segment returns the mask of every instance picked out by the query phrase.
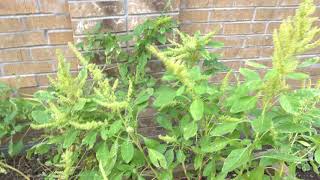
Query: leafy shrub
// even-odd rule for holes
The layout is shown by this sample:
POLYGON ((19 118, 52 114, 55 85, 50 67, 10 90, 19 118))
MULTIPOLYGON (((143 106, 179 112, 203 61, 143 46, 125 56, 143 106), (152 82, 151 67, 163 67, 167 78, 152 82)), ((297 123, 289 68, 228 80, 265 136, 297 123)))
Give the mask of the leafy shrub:
MULTIPOLYGON (((319 146, 317 128, 319 123, 318 118, 319 86, 314 87, 308 84, 309 75, 297 71, 302 67, 306 67, 318 62, 318 59, 308 59, 300 62, 297 56, 319 46, 320 40, 315 39, 320 34, 320 29, 312 26, 317 18, 309 17, 314 13, 315 7, 310 0, 306 0, 297 11, 296 15, 287 19, 280 27, 279 31, 275 31, 273 36, 275 47, 272 59, 272 69, 267 69, 263 64, 253 63, 248 63, 249 66, 266 71, 265 75, 261 76, 257 71, 242 67, 239 72, 245 81, 238 80, 235 85, 227 82, 232 74, 230 71, 219 86, 208 84, 207 77, 201 71, 196 63, 190 66, 191 56, 181 58, 179 47, 160 52, 155 46, 148 46, 149 50, 159 58, 165 65, 167 69, 175 78, 172 83, 168 83, 159 90, 159 94, 155 101, 154 105, 158 110, 157 121, 166 131, 166 136, 159 136, 159 139, 167 143, 176 156, 176 162, 181 164, 188 179, 207 177, 211 179, 224 179, 230 173, 234 173, 236 179, 263 179, 269 176, 278 179, 283 178, 294 179, 296 166, 305 166, 310 163, 318 174, 319 160, 319 146), (289 79, 298 80, 304 80, 306 86, 296 89, 292 88, 288 83, 289 79), (186 164, 193 164, 192 172, 188 171, 186 164), (165 96, 167 101, 162 101, 165 96)), ((190 45, 192 41, 185 41, 190 45)))
POLYGON ((18 155, 23 150, 24 146, 24 139, 28 131, 30 115, 33 106, 32 103, 18 96, 19 93, 15 90, 4 84, 0 82, 0 143, 1 147, 0 162, 0 173, 7 173, 8 169, 14 171, 27 178, 23 173, 11 166, 5 163, 5 157, 9 155, 11 157, 18 155))

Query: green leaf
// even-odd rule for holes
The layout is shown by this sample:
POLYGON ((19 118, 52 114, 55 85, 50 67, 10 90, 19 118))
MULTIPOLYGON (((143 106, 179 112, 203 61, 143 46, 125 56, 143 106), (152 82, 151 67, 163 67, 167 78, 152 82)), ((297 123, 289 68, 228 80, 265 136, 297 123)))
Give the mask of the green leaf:
POLYGON ((204 112, 204 104, 202 100, 201 99, 197 99, 193 101, 190 107, 190 110, 189 110, 194 120, 197 121, 201 119, 202 119, 204 112))
POLYGON ((297 66, 300 68, 308 67, 318 63, 319 62, 319 58, 310 58, 306 60, 305 60, 300 64, 297 66))
POLYGON ((298 124, 291 122, 283 122, 285 123, 280 123, 275 125, 275 128, 278 133, 290 133, 288 134, 295 133, 302 133, 311 131, 312 130, 302 124, 298 124))
POLYGON ((234 102, 230 110, 231 113, 238 113, 251 110, 252 109, 256 107, 257 99, 257 97, 255 96, 244 96, 246 97, 242 97, 238 99, 238 100, 234 102))
POLYGON ((218 139, 210 143, 206 143, 204 147, 203 145, 201 148, 201 151, 205 153, 211 153, 219 151, 226 147, 232 140, 220 139, 218 139))
POLYGON ((121 130, 122 126, 122 122, 119 120, 118 120, 113 123, 111 125, 108 133, 109 137, 111 137, 115 135, 121 130))
POLYGON ((251 122, 252 127, 256 133, 261 133, 265 132, 271 128, 272 126, 272 119, 267 117, 263 117, 261 116, 257 118, 252 121, 251 122))
POLYGON ((255 71, 250 69, 244 68, 240 68, 239 71, 246 79, 251 81, 252 80, 260 80, 260 75, 255 71))
POLYGON ((317 163, 320 164, 320 149, 318 148, 315 152, 314 154, 314 158, 317 163))
POLYGON ((106 164, 107 166, 107 160, 109 156, 109 152, 108 147, 106 144, 107 143, 103 143, 101 144, 100 144, 96 152, 96 157, 98 161, 103 162, 104 167, 106 164))
POLYGON ((147 88, 147 89, 142 91, 138 94, 136 99, 135 100, 135 104, 139 104, 147 102, 149 99, 153 94, 154 90, 151 88, 147 88))
POLYGON ((83 140, 82 139, 82 144, 88 145, 88 149, 91 149, 94 145, 96 141, 97 132, 93 131, 92 131, 88 133, 87 133, 83 140))
POLYGON ((185 128, 184 126, 183 133, 184 139, 187 140, 192 137, 193 137, 197 134, 198 128, 198 126, 196 122, 193 122, 189 123, 185 128))
POLYGON ((77 136, 78 136, 79 132, 75 130, 71 130, 71 132, 69 131, 70 132, 66 132, 63 144, 63 148, 67 148, 71 146, 76 140, 77 136))
POLYGON ((262 64, 251 61, 246 62, 246 65, 249 66, 259 69, 264 69, 268 68, 268 67, 262 64))
POLYGON ((51 118, 50 113, 49 115, 46 111, 34 110, 36 111, 32 111, 31 115, 34 121, 35 120, 37 123, 42 124, 48 123, 51 118))
POLYGON ((288 79, 299 80, 304 80, 309 78, 309 75, 304 73, 297 72, 293 72, 293 73, 286 74, 288 75, 286 76, 288 79))
POLYGON ((167 40, 165 35, 159 35, 158 34, 157 39, 161 44, 165 44, 167 40))
POLYGON ((9 143, 8 150, 9 155, 12 157, 19 154, 22 150, 24 148, 24 144, 23 144, 22 140, 17 141, 19 142, 14 143, 12 140, 12 138, 9 143))
POLYGON ((186 156, 183 151, 179 149, 177 152, 176 157, 177 155, 177 162, 180 163, 184 162, 186 158, 186 156))
POLYGON ((221 42, 211 41, 206 45, 213 47, 214 48, 220 48, 224 47, 224 43, 221 42))
POLYGON ((211 160, 204 168, 203 172, 203 176, 207 177, 211 175, 211 174, 215 172, 213 172, 214 166, 214 162, 211 160))
POLYGON ((131 142, 127 140, 128 141, 123 142, 121 146, 121 155, 123 160, 127 163, 128 163, 132 160, 134 153, 134 147, 132 143, 131 142))
POLYGON ((159 124, 160 126, 168 130, 172 130, 172 124, 169 119, 170 118, 168 118, 164 116, 158 116, 156 119, 156 120, 159 124))
POLYGON ((162 167, 162 168, 166 169, 167 167, 167 162, 164 155, 163 155, 159 152, 153 149, 148 149, 148 152, 150 160, 154 166, 156 166, 158 168, 162 167))
POLYGON ((176 91, 175 90, 168 87, 162 87, 156 92, 155 97, 156 95, 156 101, 155 99, 154 106, 157 107, 161 107, 166 105, 172 102, 174 99, 176 95, 176 91))
POLYGON ((153 139, 145 137, 143 137, 145 145, 149 148, 154 149, 155 149, 161 144, 159 142, 153 139))
POLYGON ((285 95, 281 95, 279 99, 279 102, 280 104, 283 109, 284 110, 288 113, 292 114, 296 114, 296 110, 295 112, 294 108, 291 103, 289 97, 285 95))
POLYGON ((219 124, 211 131, 210 135, 213 136, 222 136, 226 134, 231 133, 235 130, 238 124, 238 122, 225 122, 221 124, 219 124))
POLYGON ((202 167, 203 160, 203 156, 201 154, 197 154, 194 160, 194 166, 195 170, 200 169, 198 168, 202 167))
POLYGON ((292 163, 299 162, 304 161, 304 160, 297 156, 285 153, 275 151, 271 151, 271 152, 266 153, 261 156, 261 158, 266 158, 278 160, 288 162, 294 162, 292 163))
POLYGON ((80 98, 73 108, 74 111, 81 111, 84 107, 87 102, 87 100, 83 98, 80 98))
POLYGON ((243 165, 246 164, 249 159, 249 155, 250 155, 248 146, 245 148, 232 150, 231 152, 225 160, 224 163, 222 170, 222 173, 226 173, 230 172, 243 165))
POLYGON ((170 166, 174 160, 174 150, 172 149, 170 149, 166 151, 165 156, 168 166, 170 166))

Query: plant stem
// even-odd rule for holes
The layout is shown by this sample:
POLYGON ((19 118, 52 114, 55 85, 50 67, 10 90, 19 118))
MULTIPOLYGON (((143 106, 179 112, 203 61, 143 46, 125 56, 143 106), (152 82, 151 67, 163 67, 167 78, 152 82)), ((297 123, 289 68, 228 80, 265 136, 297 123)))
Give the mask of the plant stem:
POLYGON ((184 162, 182 162, 182 165, 184 173, 187 179, 188 180, 190 180, 190 178, 188 177, 186 168, 184 162))
POLYGON ((129 134, 129 135, 133 141, 134 143, 142 153, 144 157, 144 158, 146 161, 151 170, 155 175, 158 179, 159 176, 156 170, 154 169, 149 161, 149 160, 146 156, 142 147, 138 139, 131 134, 129 134))
POLYGON ((31 179, 19 170, 11 166, 0 161, 0 166, 3 166, 1 167, 9 169, 17 173, 23 177, 27 180, 29 180, 31 179))

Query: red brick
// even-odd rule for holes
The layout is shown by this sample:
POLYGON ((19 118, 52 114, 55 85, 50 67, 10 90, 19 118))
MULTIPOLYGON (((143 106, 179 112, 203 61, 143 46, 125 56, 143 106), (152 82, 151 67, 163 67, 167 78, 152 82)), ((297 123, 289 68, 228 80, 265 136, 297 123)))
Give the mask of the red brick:
POLYGON ((190 34, 194 34, 195 32, 200 31, 201 33, 206 34, 210 32, 215 31, 217 35, 220 34, 222 34, 223 30, 223 27, 221 23, 209 23, 211 24, 203 23, 194 23, 190 24, 183 24, 181 25, 181 29, 182 31, 190 34))
POLYGON ((245 39, 245 37, 237 36, 215 36, 213 40, 216 41, 223 42, 225 47, 242 47, 245 39))
POLYGON ((66 28, 71 29, 71 21, 69 16, 63 15, 46 15, 44 16, 37 16, 27 17, 26 20, 26 26, 29 30, 40 29, 54 29, 61 28, 65 29, 66 28))
POLYGON ((224 34, 226 35, 230 35, 234 34, 238 35, 243 34, 251 34, 252 30, 251 32, 251 23, 233 23, 229 24, 224 24, 224 34))
POLYGON ((46 47, 32 48, 31 51, 31 55, 33 60, 39 61, 46 60, 50 60, 55 59, 56 55, 57 48, 58 49, 60 49, 65 57, 67 58, 74 57, 74 55, 69 49, 67 46, 63 46, 59 47, 46 47))
POLYGON ((170 11, 178 11, 179 9, 180 4, 180 0, 170 0, 172 1, 164 0, 128 0, 128 13, 131 14, 153 13, 157 12, 170 11), (169 2, 170 4, 167 3, 169 2))
POLYGON ((23 63, 11 64, 7 64, 3 65, 3 71, 5 75, 20 75, 24 74, 41 73, 45 73, 52 72, 53 68, 53 67, 52 63, 48 62, 39 62, 35 63, 23 63))
POLYGON ((246 41, 246 46, 269 46, 273 45, 272 36, 270 35, 266 35, 268 36, 249 36, 246 41))
POLYGON ((99 23, 101 23, 103 28, 103 31, 106 32, 121 32, 126 31, 126 22, 125 18, 113 18, 115 19, 111 19, 93 20, 81 20, 72 22, 73 29, 75 34, 77 35, 84 34, 89 32, 99 23))
POLYGON ((73 2, 69 3, 70 13, 71 17, 91 17, 106 16, 119 15, 123 15, 124 13, 124 1, 122 0, 114 0, 116 1, 94 2, 73 2))
POLYGON ((256 15, 255 20, 282 20, 290 16, 294 15, 295 11, 295 9, 293 8, 258 8, 256 11, 256 15))
POLYGON ((45 13, 67 13, 68 11, 68 5, 67 0, 39 0, 40 8, 40 12, 45 13))
POLYGON ((25 32, 21 33, 13 34, 0 35, 0 48, 19 47, 37 45, 41 45, 46 44, 46 40, 43 32, 25 32))
POLYGON ((207 22, 209 17, 209 11, 207 10, 194 10, 190 11, 181 11, 180 13, 180 17, 179 17, 181 22, 207 22))
MULTIPOLYGON (((147 17, 143 16, 130 16, 128 19, 128 29, 129 31, 133 30, 136 26, 143 23, 148 19, 154 19, 160 16, 161 15, 154 15, 156 16, 151 16, 147 17)), ((172 15, 169 17, 172 17, 172 19, 177 20, 178 20, 179 17, 176 15, 172 15)))
POLYGON ((260 56, 260 48, 252 47, 248 48, 225 48, 223 51, 223 59, 232 59, 245 58, 243 59, 252 58, 259 58, 260 56))
POLYGON ((0 3, 0 15, 6 15, 19 14, 23 14, 36 13, 37 11, 37 5, 36 0, 1 0, 0 3))
POLYGON ((25 25, 24 27, 23 19, 21 18, 1 18, 0 21, 0 32, 14 32, 21 31, 25 30, 25 25))
POLYGON ((5 50, 1 50, 0 53, 0 63, 3 62, 21 61, 30 60, 31 58, 30 53, 28 49, 9 49, 5 50))
POLYGON ((219 10, 212 10, 209 17, 209 21, 236 21, 251 20, 253 17, 254 9, 235 9, 223 10, 217 9, 219 10))
POLYGON ((37 86, 37 84, 36 80, 34 76, 20 76, 16 77, 0 77, 0 82, 6 83, 7 84, 12 87, 18 88, 33 87, 37 86))
POLYGON ((52 31, 48 32, 49 45, 50 44, 67 44, 69 42, 73 42, 73 32, 71 31, 52 31))

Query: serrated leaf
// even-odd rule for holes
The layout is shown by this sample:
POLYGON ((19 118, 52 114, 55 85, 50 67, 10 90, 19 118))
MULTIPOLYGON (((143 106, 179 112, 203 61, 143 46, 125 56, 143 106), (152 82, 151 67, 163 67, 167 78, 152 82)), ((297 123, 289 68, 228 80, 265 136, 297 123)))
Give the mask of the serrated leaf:
POLYGON ((134 153, 134 148, 133 144, 129 141, 128 140, 124 142, 123 142, 121 146, 121 156, 123 160, 127 163, 128 163, 132 160, 134 153))
POLYGON ((247 147, 248 148, 236 149, 232 150, 231 152, 225 160, 224 163, 222 170, 222 174, 230 172, 243 165, 244 164, 246 164, 249 159, 249 148, 247 147))
POLYGON ((197 121, 201 119, 202 119, 204 112, 204 104, 202 100, 201 99, 197 99, 193 101, 190 107, 190 110, 189 110, 194 120, 197 121))
POLYGON ((189 123, 185 128, 184 126, 183 133, 184 139, 187 140, 192 137, 193 137, 197 134, 198 128, 198 127, 197 123, 193 121, 194 122, 189 123))
POLYGON ((153 149, 148 149, 148 153, 150 160, 154 166, 158 167, 159 168, 161 167, 165 169, 167 168, 167 162, 164 155, 163 155, 159 152, 153 149))
POLYGON ((231 113, 238 113, 251 110, 252 109, 256 107, 257 99, 257 97, 255 96, 244 96, 246 97, 242 97, 238 99, 238 100, 234 102, 230 110, 231 113))

